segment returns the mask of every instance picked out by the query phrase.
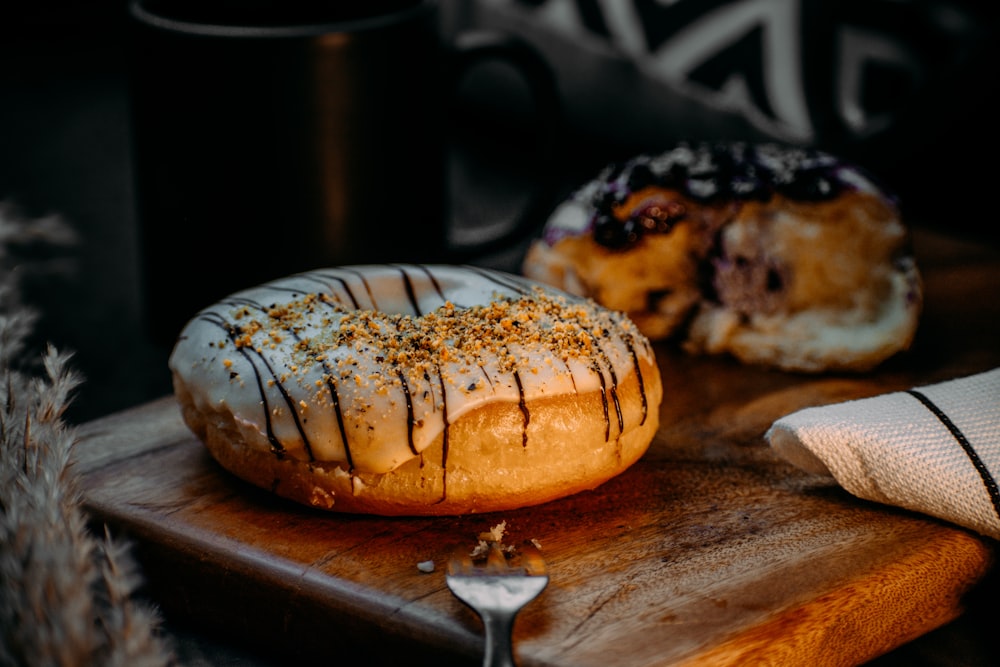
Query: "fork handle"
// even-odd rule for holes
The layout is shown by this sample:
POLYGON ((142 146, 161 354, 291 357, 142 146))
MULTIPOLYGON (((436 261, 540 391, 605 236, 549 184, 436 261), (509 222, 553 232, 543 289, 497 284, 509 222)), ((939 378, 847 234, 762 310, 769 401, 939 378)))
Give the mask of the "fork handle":
POLYGON ((512 635, 514 615, 499 613, 482 613, 482 619, 485 631, 485 647, 483 663, 483 667, 517 667, 513 656, 512 643, 512 635))

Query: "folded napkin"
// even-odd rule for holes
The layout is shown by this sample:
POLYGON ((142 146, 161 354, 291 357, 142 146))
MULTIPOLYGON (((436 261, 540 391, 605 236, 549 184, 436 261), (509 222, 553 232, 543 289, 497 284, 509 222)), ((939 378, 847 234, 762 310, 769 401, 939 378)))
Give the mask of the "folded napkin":
POLYGON ((987 372, 922 387, 827 406, 804 409, 776 420, 765 436, 774 451, 803 470, 832 476, 842 487, 855 496, 920 512, 969 528, 985 536, 1000 540, 1000 491, 996 482, 1000 477, 1000 368, 987 372))

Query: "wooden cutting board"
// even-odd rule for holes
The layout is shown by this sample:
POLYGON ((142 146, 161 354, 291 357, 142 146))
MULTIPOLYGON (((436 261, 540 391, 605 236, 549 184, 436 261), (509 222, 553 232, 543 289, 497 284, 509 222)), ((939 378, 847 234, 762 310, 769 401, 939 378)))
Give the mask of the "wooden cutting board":
POLYGON ((289 503, 239 482, 216 465, 184 426, 171 396, 85 425, 75 452, 85 504, 92 516, 133 539, 152 595, 167 613, 228 634, 248 646, 281 650, 294 660, 365 659, 376 663, 405 660, 407 664, 480 664, 483 626, 444 586, 444 562, 456 545, 474 545, 477 535, 506 520, 506 542, 540 541, 552 579, 546 591, 522 612, 514 630, 520 664, 561 666, 740 665, 755 661, 786 665, 853 665, 869 660, 952 620, 962 612, 962 597, 989 571, 996 543, 934 519, 855 499, 827 479, 804 474, 773 456, 762 436, 775 419, 798 408, 882 393, 1000 366, 1000 261, 996 252, 922 233, 916 245, 927 285, 927 312, 914 350, 865 376, 802 376, 742 366, 725 359, 690 358, 664 345, 656 348, 666 386, 661 428, 647 455, 631 469, 596 490, 532 509, 452 518, 390 518, 330 515, 289 503), (417 565, 432 560, 437 569, 425 574, 417 565))

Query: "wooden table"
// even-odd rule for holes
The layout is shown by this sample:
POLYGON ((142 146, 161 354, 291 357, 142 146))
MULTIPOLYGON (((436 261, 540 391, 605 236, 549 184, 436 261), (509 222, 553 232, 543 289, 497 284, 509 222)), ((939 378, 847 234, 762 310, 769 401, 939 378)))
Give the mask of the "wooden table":
POLYGON ((1000 252, 921 231, 914 241, 928 291, 925 315, 913 350, 868 375, 804 376, 743 366, 724 358, 690 358, 664 345, 656 348, 666 387, 660 430, 647 455, 631 469, 596 490, 534 508, 499 514, 411 519, 331 515, 294 505, 246 485, 219 468, 183 425, 172 396, 83 425, 75 453, 87 511, 134 540, 154 598, 166 610, 255 646, 278 648, 296 659, 403 658, 409 664, 479 664, 482 647, 482 625, 444 586, 443 563, 453 548, 506 519, 508 542, 534 538, 541 543, 552 580, 546 591, 521 614, 515 629, 516 652, 523 665, 741 665, 757 660, 770 664, 850 665, 868 661, 958 617, 963 596, 985 577, 995 557, 995 542, 922 515, 857 500, 827 479, 804 474, 774 456, 762 436, 775 419, 798 408, 871 395, 970 374, 1000 365, 1000 252), (416 564, 431 559, 438 568, 422 573, 416 564))

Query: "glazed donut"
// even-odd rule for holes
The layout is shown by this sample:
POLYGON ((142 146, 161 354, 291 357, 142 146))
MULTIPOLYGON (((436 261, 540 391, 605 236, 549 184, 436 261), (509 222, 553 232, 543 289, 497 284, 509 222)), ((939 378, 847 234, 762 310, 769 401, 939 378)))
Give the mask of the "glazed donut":
POLYGON ((392 515, 444 515, 506 510, 544 502, 598 486, 628 468, 646 451, 658 427, 662 386, 651 344, 627 318, 592 302, 514 275, 480 268, 437 265, 368 265, 309 271, 238 292, 196 314, 181 332, 168 362, 184 420, 222 466, 242 479, 291 500, 330 511, 392 515))
POLYGON ((922 305, 922 284, 896 200, 860 168, 823 152, 768 144, 704 143, 682 144, 659 154, 637 156, 626 162, 610 166, 557 207, 538 238, 528 248, 522 268, 524 275, 586 297, 626 315, 653 341, 673 339, 692 354, 730 354, 743 362, 802 372, 867 371, 913 343, 922 305))

